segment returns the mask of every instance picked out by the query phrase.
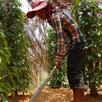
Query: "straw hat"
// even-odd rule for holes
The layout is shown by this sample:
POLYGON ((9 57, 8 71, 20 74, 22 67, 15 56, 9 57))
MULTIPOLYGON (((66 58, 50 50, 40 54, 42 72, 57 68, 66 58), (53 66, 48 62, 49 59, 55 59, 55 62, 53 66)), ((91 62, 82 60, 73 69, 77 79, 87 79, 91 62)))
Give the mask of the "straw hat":
POLYGON ((30 18, 32 18, 36 15, 35 12, 36 11, 40 10, 46 7, 48 4, 46 1, 35 1, 37 2, 32 2, 31 4, 32 10, 27 13, 27 17, 30 18))

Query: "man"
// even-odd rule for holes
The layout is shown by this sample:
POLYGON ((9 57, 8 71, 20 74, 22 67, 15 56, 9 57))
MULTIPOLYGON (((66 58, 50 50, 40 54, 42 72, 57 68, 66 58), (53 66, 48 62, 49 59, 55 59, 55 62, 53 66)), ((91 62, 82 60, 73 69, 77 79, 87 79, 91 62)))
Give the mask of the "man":
POLYGON ((34 18, 32 17, 36 16, 40 17, 43 20, 47 20, 50 25, 54 28, 56 32, 58 37, 57 44, 57 50, 55 60, 55 65, 57 69, 59 69, 65 56, 68 55, 68 65, 67 70, 68 68, 67 77, 68 75, 69 84, 71 88, 73 91, 73 96, 74 102, 84 102, 84 71, 83 73, 84 67, 84 58, 83 54, 85 45, 85 40, 82 34, 79 29, 77 24, 73 19, 68 12, 64 12, 64 10, 60 10, 58 6, 54 6, 50 3, 43 1, 39 1, 35 2, 32 2, 31 5, 33 9, 33 10, 28 12, 27 15, 28 18, 34 18))

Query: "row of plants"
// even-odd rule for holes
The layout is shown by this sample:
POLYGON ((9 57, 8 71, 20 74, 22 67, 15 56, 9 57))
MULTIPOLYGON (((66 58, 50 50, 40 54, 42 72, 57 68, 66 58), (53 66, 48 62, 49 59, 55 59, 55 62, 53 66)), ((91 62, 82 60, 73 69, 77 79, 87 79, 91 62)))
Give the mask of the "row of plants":
POLYGON ((6 98, 3 96, 13 95, 13 96, 18 94, 18 92, 24 92, 28 90, 30 80, 31 80, 29 72, 30 72, 30 69, 28 59, 28 50, 29 44, 28 37, 24 30, 25 18, 21 10, 20 9, 20 4, 18 0, 0 0, 0 97, 4 97, 1 99, 3 100, 6 98))
POLYGON ((88 0, 81 0, 83 1, 78 4, 80 5, 78 5, 72 10, 72 14, 75 18, 78 23, 80 28, 86 39, 86 56, 87 54, 85 62, 86 73, 85 71, 86 75, 86 80, 88 84, 90 89, 91 95, 96 95, 97 93, 97 89, 100 85, 102 83, 101 79, 102 81, 102 73, 101 75, 102 71, 102 18, 101 20, 102 9, 99 8, 99 6, 96 1, 88 0))

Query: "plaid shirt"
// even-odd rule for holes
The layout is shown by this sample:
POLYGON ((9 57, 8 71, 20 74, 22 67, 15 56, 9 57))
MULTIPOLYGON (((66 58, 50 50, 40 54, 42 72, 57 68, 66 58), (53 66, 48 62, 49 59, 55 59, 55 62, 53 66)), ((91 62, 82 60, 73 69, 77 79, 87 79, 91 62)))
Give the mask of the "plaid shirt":
POLYGON ((54 13, 53 13, 49 20, 48 21, 50 24, 55 30, 58 36, 57 47, 57 52, 56 56, 55 61, 59 62, 63 62, 62 61, 69 49, 69 48, 73 46, 73 48, 75 44, 79 42, 85 42, 85 41, 82 34, 79 29, 77 24, 69 14, 64 12, 58 11, 54 13))

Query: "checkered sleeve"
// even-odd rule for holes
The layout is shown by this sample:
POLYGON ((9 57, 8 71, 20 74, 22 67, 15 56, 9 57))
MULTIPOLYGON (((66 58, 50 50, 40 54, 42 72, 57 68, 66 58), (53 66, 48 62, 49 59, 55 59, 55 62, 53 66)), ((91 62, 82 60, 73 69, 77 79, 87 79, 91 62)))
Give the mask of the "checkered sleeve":
MULTIPOLYGON (((80 42, 79 35, 79 31, 78 26, 76 22, 72 17, 67 15, 66 22, 69 26, 68 27, 69 31, 72 33, 73 39, 74 44, 75 43, 80 42)), ((66 15, 66 14, 65 13, 65 15, 66 15)))
POLYGON ((66 53, 66 47, 70 47, 69 46, 68 42, 67 44, 65 44, 65 40, 64 33, 62 27, 61 21, 60 17, 55 17, 54 20, 54 25, 58 36, 57 43, 57 51, 55 59, 56 64, 58 61, 58 63, 62 63, 62 61, 66 53))

